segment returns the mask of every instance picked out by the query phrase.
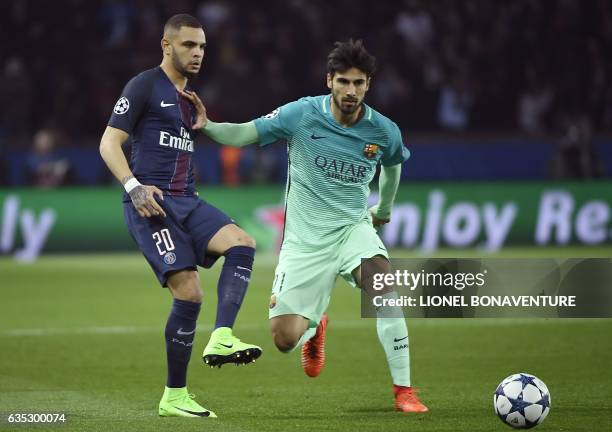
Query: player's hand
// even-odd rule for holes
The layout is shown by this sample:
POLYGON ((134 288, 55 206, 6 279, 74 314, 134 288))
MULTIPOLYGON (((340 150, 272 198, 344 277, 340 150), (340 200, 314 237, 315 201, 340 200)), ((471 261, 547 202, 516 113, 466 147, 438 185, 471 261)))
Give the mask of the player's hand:
POLYGON ((134 206, 141 217, 146 217, 159 216, 166 217, 166 213, 156 201, 155 196, 156 194, 163 202, 163 194, 161 190, 154 186, 144 185, 140 185, 132 189, 129 194, 134 206))
POLYGON ((381 218, 376 215, 377 206, 373 206, 375 207, 370 208, 369 211, 372 221, 373 227, 376 228, 382 227, 384 225, 390 222, 390 218, 381 218))
POLYGON ((195 92, 187 90, 179 90, 179 93, 185 98, 191 102, 194 107, 196 111, 196 120, 191 129, 197 130, 201 129, 207 124, 208 120, 205 106, 204 105, 201 100, 195 92))

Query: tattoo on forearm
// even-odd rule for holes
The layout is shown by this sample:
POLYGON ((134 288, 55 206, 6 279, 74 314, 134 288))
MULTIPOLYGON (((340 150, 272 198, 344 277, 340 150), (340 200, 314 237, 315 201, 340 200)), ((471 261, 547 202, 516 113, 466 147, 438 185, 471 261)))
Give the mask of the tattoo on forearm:
POLYGON ((121 182, 124 186, 125 184, 128 180, 129 180, 134 177, 133 175, 128 175, 130 176, 123 177, 121 180, 121 182))
POLYGON ((135 207, 137 208, 143 205, 147 202, 147 191, 145 187, 146 186, 140 185, 132 189, 129 194, 132 201, 135 207))

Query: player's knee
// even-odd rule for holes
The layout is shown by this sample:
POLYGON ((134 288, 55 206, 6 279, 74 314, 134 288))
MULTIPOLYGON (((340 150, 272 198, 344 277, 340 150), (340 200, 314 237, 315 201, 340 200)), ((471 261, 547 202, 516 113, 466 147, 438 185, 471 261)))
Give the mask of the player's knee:
POLYGON ((254 238, 245 233, 242 233, 244 234, 238 237, 236 246, 244 246, 249 247, 255 249, 256 247, 256 242, 254 238))
POLYGON ((184 272, 177 273, 171 276, 168 280, 168 285, 171 289, 173 296, 177 299, 198 303, 202 303, 203 295, 201 288, 198 274, 194 271, 182 271, 184 272))
POLYGON ((202 303, 203 298, 203 294, 202 290, 198 287, 186 287, 182 289, 174 291, 174 297, 178 299, 192 302, 197 303, 202 303))
POLYGON ((297 344, 300 337, 280 327, 272 325, 272 329, 271 327, 273 341, 278 350, 282 352, 287 353, 291 351, 297 344))
POLYGON ((242 229, 237 226, 234 232, 233 239, 231 247, 239 246, 243 246, 250 247, 254 249, 256 248, 256 243, 254 239, 242 229))
POLYGON ((273 339, 274 343, 278 350, 284 353, 290 352, 297 344, 297 340, 291 338, 286 335, 275 333, 273 333, 273 339))
POLYGON ((385 289, 381 291, 373 288, 374 275, 379 274, 386 274, 391 272, 391 264, 386 257, 378 255, 364 261, 357 275, 354 275, 360 287, 367 293, 372 296, 383 294, 392 290, 392 288, 385 289))
POLYGON ((185 300, 196 303, 202 303, 203 299, 203 294, 202 290, 198 287, 198 288, 191 289, 187 291, 186 296, 187 298, 183 300, 185 300))
POLYGON ((255 239, 249 236, 248 237, 248 246, 254 248, 252 249, 256 249, 256 243, 255 239))

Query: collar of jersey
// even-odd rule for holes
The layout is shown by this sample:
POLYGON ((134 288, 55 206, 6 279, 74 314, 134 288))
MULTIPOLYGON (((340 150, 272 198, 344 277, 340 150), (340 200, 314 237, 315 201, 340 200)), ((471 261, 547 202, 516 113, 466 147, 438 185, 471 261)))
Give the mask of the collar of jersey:
MULTIPOLYGON (((177 94, 177 101, 178 99, 178 91, 175 86, 170 79, 163 69, 162 70, 161 66, 157 66, 158 71, 163 77, 167 83, 171 85, 177 94)), ((184 90, 192 90, 190 86, 188 81, 187 83, 184 90)))

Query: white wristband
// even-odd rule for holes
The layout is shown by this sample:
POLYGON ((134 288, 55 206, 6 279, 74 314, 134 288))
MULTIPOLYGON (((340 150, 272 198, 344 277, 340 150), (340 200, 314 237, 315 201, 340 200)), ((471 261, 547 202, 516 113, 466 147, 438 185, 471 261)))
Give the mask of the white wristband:
POLYGON ((133 177, 130 179, 123 185, 125 190, 128 194, 135 188, 138 186, 141 186, 141 183, 135 178, 133 177))

